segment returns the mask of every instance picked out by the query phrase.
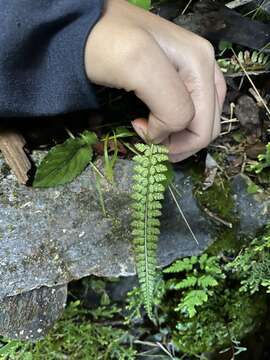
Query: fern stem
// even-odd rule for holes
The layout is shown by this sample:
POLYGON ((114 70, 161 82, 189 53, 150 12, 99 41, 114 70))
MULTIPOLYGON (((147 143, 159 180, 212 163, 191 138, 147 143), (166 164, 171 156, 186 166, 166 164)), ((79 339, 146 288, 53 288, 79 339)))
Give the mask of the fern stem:
MULTIPOLYGON (((145 259, 145 264, 146 282, 147 290, 146 290, 148 298, 147 301, 147 312, 150 318, 151 318, 151 309, 149 309, 149 304, 151 303, 151 299, 149 299, 150 293, 151 295, 151 291, 149 288, 149 274, 148 263, 147 259, 149 258, 147 245, 148 243, 147 237, 148 219, 148 214, 149 194, 149 181, 147 187, 147 192, 145 210, 145 217, 144 236, 144 251, 146 255, 144 261, 145 259)), ((150 148, 151 155, 149 156, 151 157, 153 149, 153 145, 151 145, 150 148)), ((148 172, 148 176, 149 178, 149 174, 148 172)))

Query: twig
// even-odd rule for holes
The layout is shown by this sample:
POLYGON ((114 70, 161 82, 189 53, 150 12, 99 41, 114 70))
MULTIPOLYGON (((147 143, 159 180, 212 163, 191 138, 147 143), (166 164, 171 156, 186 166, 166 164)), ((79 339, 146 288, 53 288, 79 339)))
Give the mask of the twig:
POLYGON ((187 220, 184 213, 179 204, 172 190, 172 186, 168 186, 169 190, 174 201, 184 221, 193 238, 199 247, 199 243, 196 237, 187 220))
POLYGON ((247 156, 245 152, 243 155, 243 161, 241 167, 241 173, 244 173, 246 165, 247 160, 247 156))
POLYGON ((221 122, 221 124, 223 124, 228 123, 229 125, 228 130, 221 133, 220 136, 223 136, 231 132, 232 128, 232 123, 235 122, 239 122, 237 118, 233 118, 234 113, 235 105, 232 101, 230 104, 230 117, 229 119, 222 117, 220 118, 224 119, 226 119, 221 122))
POLYGON ((159 342, 156 342, 157 344, 164 352, 165 353, 169 356, 170 359, 174 360, 174 358, 170 352, 164 347, 164 345, 159 342))
POLYGON ((263 52, 266 48, 270 47, 270 42, 267 42, 269 43, 265 43, 267 44, 263 46, 259 51, 259 53, 263 52))
POLYGON ((234 0, 226 4, 226 8, 227 7, 230 9, 234 9, 238 7, 242 6, 249 3, 253 1, 254 0, 234 0))
POLYGON ((90 163, 93 168, 99 175, 101 177, 104 179, 107 179, 105 177, 100 171, 94 164, 95 163, 91 162, 90 163))
POLYGON ((189 7, 193 0, 189 0, 189 1, 183 10, 181 14, 182 15, 184 15, 186 11, 189 7))
POLYGON ((125 146, 132 152, 137 155, 141 155, 140 154, 134 147, 132 147, 126 142, 119 140, 119 142, 123 144, 125 146))
POLYGON ((70 138, 75 139, 75 137, 71 131, 67 128, 65 128, 65 130, 70 137, 70 138))
MULTIPOLYGON (((246 72, 248 73, 247 74, 254 76, 258 76, 264 74, 269 74, 269 70, 259 70, 255 71, 250 70, 246 72)), ((224 78, 232 78, 241 77, 243 76, 243 72, 239 72, 239 71, 236 73, 224 73, 222 74, 226 77, 224 78)))
POLYGON ((233 224, 222 219, 208 209, 209 208, 203 207, 203 209, 209 217, 213 218, 213 219, 231 229, 233 226, 233 224))
POLYGON ((221 124, 232 123, 238 123, 239 121, 237 118, 229 119, 223 116, 221 116, 221 124))
POLYGON ((270 111, 267 105, 262 97, 259 92, 257 88, 249 75, 246 70, 242 63, 239 60, 236 53, 235 52, 233 48, 231 48, 232 51, 239 64, 243 71, 245 75, 248 79, 253 88, 261 102, 265 108, 266 111, 269 117, 270 117, 270 111))

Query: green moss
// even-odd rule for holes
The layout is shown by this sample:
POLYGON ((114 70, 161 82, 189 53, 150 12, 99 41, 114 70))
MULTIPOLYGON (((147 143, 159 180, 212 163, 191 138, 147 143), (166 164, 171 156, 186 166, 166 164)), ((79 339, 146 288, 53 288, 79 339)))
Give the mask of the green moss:
MULTIPOLYGON (((213 244, 207 249, 207 254, 216 255, 226 252, 234 253, 240 250, 242 246, 246 244, 252 239, 247 236, 240 236, 239 229, 239 219, 235 204, 235 201, 232 192, 230 180, 219 174, 216 177, 213 185, 209 188, 205 190, 202 189, 202 185, 205 178, 204 170, 197 165, 193 167, 189 173, 194 183, 194 188, 193 193, 205 215, 216 228, 216 238, 213 244)), ((254 196, 258 202, 265 200, 266 194, 263 192, 258 192, 254 196)), ((247 191, 248 189, 249 182, 247 182, 247 191)), ((217 160, 221 163, 221 158, 217 160)))
POLYGON ((223 178, 217 178, 212 186, 206 190, 202 190, 200 185, 195 188, 194 194, 199 203, 201 207, 205 208, 218 217, 227 222, 233 224, 237 222, 235 215, 234 204, 234 200, 232 196, 230 182, 223 178))
POLYGON ((112 317, 120 311, 115 307, 101 307, 95 310, 87 310, 81 307, 78 301, 69 304, 62 318, 58 321, 45 339, 35 342, 30 342, 14 341, 0 338, 0 359, 3 360, 52 360, 59 359, 82 360, 90 359, 105 360, 115 359, 120 360, 134 360, 137 352, 126 338, 126 334, 125 330, 107 325, 103 325, 101 320, 109 322, 112 317))
POLYGON ((267 309, 266 301, 265 297, 257 296, 252 297, 248 294, 243 294, 237 289, 226 289, 216 293, 200 310, 196 316, 190 319, 182 316, 178 319, 176 330, 173 335, 173 341, 177 348, 184 353, 192 355, 196 355, 207 352, 212 352, 233 345, 232 340, 240 340, 248 334, 258 328, 263 320, 267 309))
POLYGON ((218 255, 224 252, 228 252, 232 253, 238 252, 245 242, 245 240, 243 239, 239 239, 237 235, 238 233, 238 229, 237 225, 234 225, 232 229, 228 228, 221 229, 221 230, 218 235, 213 244, 209 246, 208 250, 207 248, 207 253, 211 255, 218 255))
POLYGON ((188 172, 194 183, 194 187, 193 192, 198 204, 204 212, 206 216, 216 228, 216 238, 213 244, 208 248, 207 252, 212 255, 216 255, 226 251, 238 251, 244 242, 238 238, 238 227, 239 221, 235 207, 235 202, 232 194, 230 181, 227 179, 218 175, 216 177, 213 185, 209 188, 205 190, 202 189, 202 185, 205 178, 204 169, 199 164, 188 170, 188 172))

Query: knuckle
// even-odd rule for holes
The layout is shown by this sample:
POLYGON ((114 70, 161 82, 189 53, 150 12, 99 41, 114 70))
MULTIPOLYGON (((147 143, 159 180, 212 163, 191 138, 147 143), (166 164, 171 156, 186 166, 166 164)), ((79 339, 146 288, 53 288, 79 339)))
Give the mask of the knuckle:
POLYGON ((202 50, 204 54, 209 58, 214 60, 215 58, 215 52, 214 48, 210 42, 208 40, 204 39, 203 40, 201 44, 201 52, 202 50))
POLYGON ((169 121, 167 126, 169 131, 173 133, 180 131, 188 127, 188 126, 194 117, 195 115, 195 108, 193 103, 191 99, 187 99, 183 107, 177 111, 174 112, 174 117, 169 121))
POLYGON ((195 46, 197 50, 198 55, 202 58, 202 57, 207 59, 209 62, 209 60, 214 61, 215 59, 215 52, 214 48, 211 43, 207 40, 201 37, 197 37, 197 42, 195 46))

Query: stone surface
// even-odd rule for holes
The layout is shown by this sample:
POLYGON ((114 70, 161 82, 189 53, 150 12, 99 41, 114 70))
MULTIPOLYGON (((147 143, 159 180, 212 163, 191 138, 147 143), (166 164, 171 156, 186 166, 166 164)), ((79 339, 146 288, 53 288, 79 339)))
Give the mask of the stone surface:
MULTIPOLYGON (((130 226, 130 199, 132 162, 125 160, 118 160, 115 170, 115 185, 108 184, 105 180, 101 180, 102 191, 106 212, 106 217, 102 211, 94 173, 89 167, 74 182, 63 187, 41 190, 18 185, 15 178, 0 159, 0 276, 1 280, 0 291, 0 318, 4 319, 10 316, 9 325, 0 320, 0 332, 13 337, 25 328, 35 330, 35 320, 26 320, 25 324, 18 322, 13 315, 14 305, 20 302, 22 306, 36 295, 35 290, 41 288, 45 289, 66 284, 72 280, 91 275, 110 277, 130 276, 135 274, 130 226)), ((193 179, 178 169, 174 181, 175 186, 182 196, 177 196, 186 217, 198 240, 199 246, 192 237, 169 193, 166 197, 161 224, 161 233, 158 252, 159 266, 164 267, 178 258, 198 254, 208 247, 219 235, 220 227, 198 204, 193 194, 193 179)), ((232 189, 236 204, 236 211, 239 218, 239 236, 254 234, 269 220, 269 199, 261 200, 247 193, 245 179, 238 175, 232 182, 232 189)), ((42 300, 48 296, 42 294, 36 304, 40 304, 40 310, 36 307, 37 319, 42 310, 42 300)), ((52 297, 50 301, 57 315, 60 306, 55 305, 52 297)), ((96 165, 100 168, 101 164, 99 160, 96 165)), ((58 304, 65 302, 61 300, 58 304)))
POLYGON ((67 285, 61 285, 59 286, 50 288, 44 287, 27 292, 20 295, 5 298, 0 304, 0 334, 8 338, 27 340, 32 340, 42 338, 46 334, 48 330, 62 313, 66 304, 67 292, 67 285))
MULTIPOLYGON (((259 49, 261 48, 270 41, 270 31, 269 24, 250 19, 241 14, 237 11, 229 9, 224 5, 217 1, 205 0, 197 1, 193 8, 193 13, 185 15, 178 16, 174 21, 176 24, 196 33, 208 39, 208 40, 217 42, 221 40, 226 40, 239 45, 253 49, 259 49)), ((269 48, 264 50, 269 53, 269 48)))
POLYGON ((257 132, 260 128, 259 108, 254 100, 254 99, 249 96, 245 95, 242 95, 238 100, 235 109, 235 114, 241 125, 245 129, 250 132, 257 132))
POLYGON ((247 235, 251 237, 255 236, 259 229, 261 229, 269 223, 270 215, 270 199, 266 197, 264 193, 252 195, 247 192, 247 188, 248 178, 243 175, 238 175, 233 178, 232 183, 231 183, 235 201, 235 207, 239 217, 238 236, 247 235))
MULTIPOLYGON (((0 299, 11 296, 43 286, 53 286, 65 283, 92 274, 99 276, 122 276, 133 275, 135 271, 130 230, 130 196, 132 164, 128 161, 118 161, 115 171, 117 185, 113 186, 104 181, 102 184, 104 200, 107 216, 102 213, 94 175, 92 171, 88 169, 72 183, 63 187, 44 190, 30 188, 19 186, 12 175, 2 176, 0 187, 0 237, 1 241, 0 254, 0 275, 1 279, 0 294, 0 299)), ((182 206, 186 211, 187 218, 192 221, 192 225, 200 243, 199 248, 192 238, 171 198, 167 197, 162 222, 162 232, 159 248, 159 266, 166 266, 178 257, 194 254, 206 248, 209 243, 213 240, 209 231, 209 221, 203 215, 192 195, 192 184, 190 178, 178 171, 175 183, 180 189, 184 189, 181 201, 182 206)))

